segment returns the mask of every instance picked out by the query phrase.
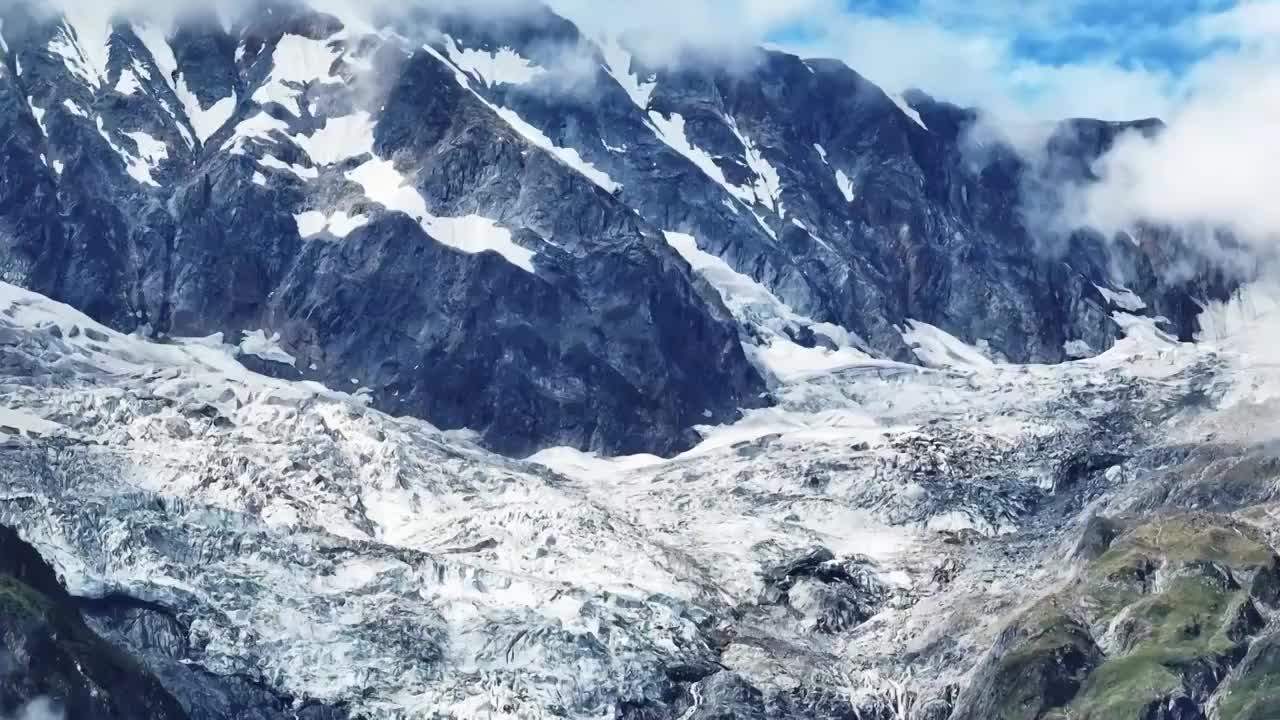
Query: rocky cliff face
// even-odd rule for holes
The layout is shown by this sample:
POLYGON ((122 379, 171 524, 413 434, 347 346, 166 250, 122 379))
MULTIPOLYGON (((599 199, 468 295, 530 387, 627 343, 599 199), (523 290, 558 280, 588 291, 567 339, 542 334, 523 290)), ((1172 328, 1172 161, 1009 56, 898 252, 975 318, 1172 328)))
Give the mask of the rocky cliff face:
POLYGON ((279 351, 245 357, 258 370, 367 391, 377 407, 479 432, 489 447, 514 455, 559 444, 612 453, 676 453, 695 442, 694 425, 731 420, 740 409, 767 404, 766 385, 795 369, 777 357, 846 349, 914 362, 906 333, 915 321, 937 326, 1001 360, 1051 362, 1108 348, 1117 336, 1114 299, 1141 303, 1183 338, 1195 331, 1194 306, 1183 285, 1162 276, 1139 247, 1082 236, 1049 245, 1026 220, 1024 192, 1046 173, 1086 182, 1087 166, 1126 125, 1068 123, 1048 144, 1049 172, 998 146, 975 161, 968 135, 977 115, 918 94, 893 98, 842 64, 759 50, 732 59, 693 57, 674 65, 651 66, 615 41, 586 38, 570 23, 536 4, 497 19, 428 11, 399 14, 379 30, 290 2, 270 2, 233 21, 195 14, 166 27, 107 11, 61 14, 40 3, 9 3, 4 13, 4 59, 0 88, 4 181, 0 186, 0 262, 5 279, 70 303, 113 327, 163 337, 221 334, 231 344, 260 337, 279 351), (774 310, 728 308, 690 256, 721 263, 769 293, 774 310))

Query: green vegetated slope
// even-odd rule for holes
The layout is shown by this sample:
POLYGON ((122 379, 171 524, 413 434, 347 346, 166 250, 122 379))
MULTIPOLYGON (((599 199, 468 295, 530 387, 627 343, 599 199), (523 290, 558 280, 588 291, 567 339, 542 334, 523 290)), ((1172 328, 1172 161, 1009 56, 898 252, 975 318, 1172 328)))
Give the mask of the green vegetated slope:
POLYGON ((955 720, 1257 720, 1280 717, 1280 635, 1273 634, 1267 619, 1280 605, 1280 558, 1258 530, 1221 515, 1181 514, 1151 518, 1094 519, 1072 558, 1081 565, 1074 581, 1028 607, 1007 626, 956 709, 955 720))

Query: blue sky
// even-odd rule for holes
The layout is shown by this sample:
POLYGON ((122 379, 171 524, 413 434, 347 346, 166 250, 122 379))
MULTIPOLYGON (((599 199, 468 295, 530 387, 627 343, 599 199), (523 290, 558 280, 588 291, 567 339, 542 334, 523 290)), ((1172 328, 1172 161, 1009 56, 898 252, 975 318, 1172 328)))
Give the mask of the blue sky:
POLYGON ((1229 17, 1244 6, 1274 5, 1240 0, 923 0, 838 0, 840 6, 817 23, 801 11, 768 32, 768 40, 784 47, 831 52, 886 86, 918 85, 935 94, 964 102, 1002 106, 1009 112, 1052 115, 1080 108, 1078 113, 1120 117, 1168 114, 1186 92, 1185 83, 1203 63, 1240 50, 1242 39, 1223 32, 1206 33, 1201 27, 1215 18, 1229 17), (909 47, 913 36, 922 39, 914 51, 895 52, 877 36, 887 36, 909 47), (956 72, 948 72, 914 53, 943 57, 956 72), (875 54, 860 52, 857 46, 868 41, 875 54), (979 82, 963 76, 971 73, 986 74, 979 82), (833 16, 845 21, 832 25, 833 16))
MULTIPOLYGON (((1034 4, 989 2, 973 4, 957 0, 949 8, 940 3, 923 3, 919 0, 848 0, 846 6, 851 14, 906 20, 918 17, 928 17, 959 32, 1007 32, 1017 54, 1035 61, 1050 64, 1068 64, 1103 57, 1128 65, 1163 67, 1175 71, 1184 70, 1221 43, 1202 46, 1186 38, 1175 37, 1172 30, 1200 17, 1225 11, 1236 5, 1236 0, 1087 0, 1079 2, 1063 2, 1048 18, 1034 4)), ((779 36, 784 39, 787 31, 783 30, 779 36)))

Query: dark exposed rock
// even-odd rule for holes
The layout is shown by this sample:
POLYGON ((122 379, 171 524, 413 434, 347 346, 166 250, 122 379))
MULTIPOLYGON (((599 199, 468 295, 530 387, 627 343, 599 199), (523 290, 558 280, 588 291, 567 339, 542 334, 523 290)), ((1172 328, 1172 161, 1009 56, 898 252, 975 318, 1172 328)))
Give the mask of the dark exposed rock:
POLYGON ((75 603, 60 584, 52 568, 10 528, 0 526, 0 714, 12 714, 36 701, 46 701, 73 720, 184 720, 188 717, 173 696, 140 664, 96 635, 80 616, 75 603))
POLYGON ((765 573, 765 587, 760 603, 767 605, 786 605, 812 619, 816 632, 839 633, 861 624, 881 609, 889 598, 890 591, 875 574, 873 565, 869 560, 854 557, 839 562, 827 548, 815 548, 804 556, 765 573))

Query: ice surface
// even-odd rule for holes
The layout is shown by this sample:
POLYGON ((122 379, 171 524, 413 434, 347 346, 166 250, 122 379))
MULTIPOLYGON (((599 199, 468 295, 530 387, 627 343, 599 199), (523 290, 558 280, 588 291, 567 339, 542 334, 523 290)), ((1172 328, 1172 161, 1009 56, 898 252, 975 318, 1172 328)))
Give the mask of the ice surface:
MULTIPOLYGON (((0 474, 0 521, 13 524, 50 559, 75 591, 89 595, 118 592, 172 606, 187 620, 203 666, 215 673, 251 673, 298 697, 346 702, 354 714, 398 720, 431 715, 538 718, 572 698, 571 720, 608 716, 617 698, 641 693, 636 680, 707 662, 772 687, 842 679, 851 695, 958 680, 966 668, 940 669, 915 661, 942 639, 948 656, 979 657, 1001 630, 989 608, 1017 608, 1056 580, 1062 544, 1047 536, 1050 556, 1027 555, 1025 539, 1049 531, 1024 521, 1055 469, 1045 447, 1090 448, 1099 422, 1113 432, 1116 410, 1144 402, 1167 408, 1180 393, 1202 392, 1206 363, 1227 363, 1227 400, 1249 408, 1261 388, 1280 387, 1270 353, 1252 365, 1237 342, 1267 320, 1239 305, 1205 310, 1220 342, 1212 347, 1185 346, 1159 334, 1156 319, 1116 313, 1128 337, 1100 357, 1064 365, 929 369, 876 360, 781 382, 772 389, 777 406, 749 411, 737 423, 699 428, 704 441, 674 458, 606 458, 563 448, 545 450, 523 462, 500 458, 417 419, 388 417, 337 391, 255 375, 234 360, 237 351, 287 359, 276 334, 266 329, 248 332, 237 349, 214 337, 161 344, 108 330, 68 306, 0 284, 0 324, 8 357, 49 368, 39 383, 7 374, 0 425, 21 428, 8 442, 35 448, 32 433, 64 434, 69 420, 95 444, 63 444, 57 453, 36 452, 51 473, 0 474), (787 607, 763 603, 769 571, 804 556, 817 546, 860 564, 893 595, 866 623, 837 634, 815 633, 818 588, 797 581, 787 607), (733 632, 710 652, 698 617, 733 632)), ((721 293, 732 310, 769 332, 789 311, 753 282, 715 265, 690 237, 668 237, 721 293)), ((907 332, 951 361, 974 352, 918 323, 907 332)), ((393 167, 382 180, 393 194, 406 183, 393 167)))
MULTIPOLYGON (((29 436, 33 434, 40 435, 52 435, 73 436, 66 427, 57 423, 23 412, 0 406, 0 428, 16 431, 29 436)), ((2 443, 6 433, 0 431, 0 443, 2 443)))
POLYGON ((869 356, 850 346, 848 333, 834 326, 820 324, 796 313, 759 282, 732 269, 724 260, 700 249, 692 235, 666 231, 665 236, 669 244, 702 276, 715 288, 730 311, 739 322, 762 332, 767 338, 759 345, 746 345, 748 356, 773 377, 784 382, 864 364, 871 360, 869 356), (788 326, 812 328, 839 345, 836 350, 820 347, 806 348, 793 341, 786 333, 788 326))

